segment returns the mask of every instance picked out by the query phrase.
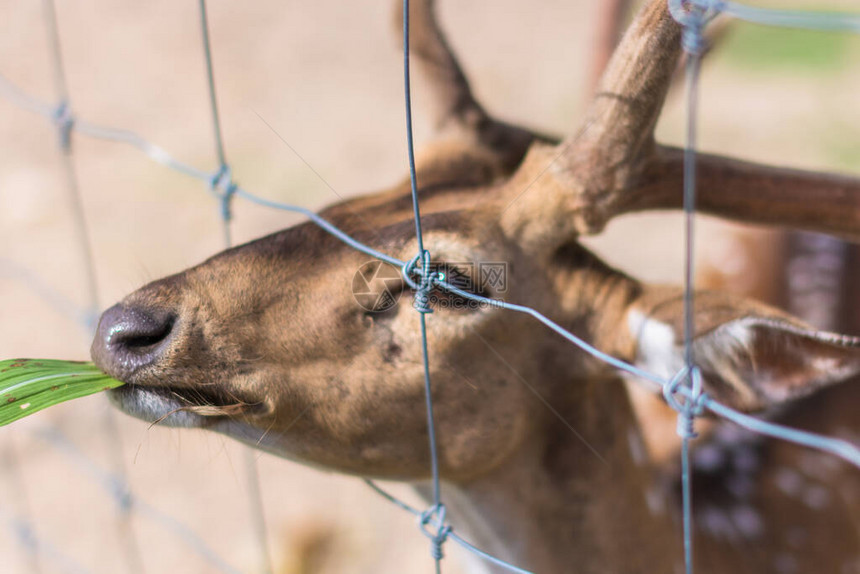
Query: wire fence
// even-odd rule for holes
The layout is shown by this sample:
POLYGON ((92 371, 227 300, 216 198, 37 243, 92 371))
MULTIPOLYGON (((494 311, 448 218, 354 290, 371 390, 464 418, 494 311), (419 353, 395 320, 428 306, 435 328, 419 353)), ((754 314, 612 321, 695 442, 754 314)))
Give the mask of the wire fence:
MULTIPOLYGON (((132 145, 156 162, 204 183, 208 191, 220 202, 225 245, 231 246, 230 222, 232 201, 237 197, 270 208, 299 213, 356 250, 400 268, 405 281, 414 292, 414 308, 419 313, 432 481, 432 505, 422 510, 406 504, 367 479, 370 489, 417 518, 420 532, 429 539, 436 571, 440 573, 445 542, 451 540, 488 562, 512 572, 529 572, 480 550, 461 537, 446 519, 446 508, 442 497, 433 412, 431 371, 425 315, 433 312, 428 303, 431 289, 439 289, 493 308, 529 315, 588 354, 636 378, 642 385, 662 393, 667 403, 678 412, 678 433, 681 438, 684 561, 687 574, 693 573, 692 516, 689 452, 696 418, 707 411, 751 431, 829 453, 860 468, 860 448, 846 441, 790 428, 738 412, 712 399, 702 388, 702 378, 695 361, 692 342, 695 301, 693 290, 693 238, 696 186, 697 98, 701 55, 704 48, 703 30, 714 16, 723 14, 739 20, 774 26, 860 33, 860 15, 799 12, 753 8, 739 3, 717 0, 667 0, 671 13, 683 27, 683 47, 687 54, 687 128, 684 177, 685 245, 685 366, 669 379, 648 372, 602 352, 535 309, 465 291, 452 284, 430 264, 432 255, 424 248, 413 147, 409 58, 409 0, 403 0, 404 78, 407 150, 418 252, 410 261, 403 261, 363 244, 307 208, 274 201, 248 192, 234 181, 223 142, 218 110, 205 0, 199 1, 200 17, 218 169, 210 173, 179 161, 164 150, 132 132, 89 123, 74 116, 66 87, 53 0, 45 0, 46 25, 53 56, 57 102, 53 105, 27 94, 0 74, 0 95, 26 110, 42 115, 55 124, 63 154, 70 191, 74 197, 76 228, 90 279, 91 304, 81 310, 23 268, 13 268, 13 273, 30 285, 55 308, 92 328, 98 303, 86 225, 71 159, 71 141, 74 134, 132 145)), ((187 528, 167 514, 155 509, 132 494, 120 463, 111 471, 102 470, 56 428, 39 430, 39 436, 68 457, 71 462, 111 494, 118 505, 123 526, 126 564, 131 572, 142 572, 136 541, 129 522, 132 512, 144 514, 175 534, 219 572, 238 572, 187 528)), ((11 511, 0 506, 0 517, 33 556, 32 572, 39 572, 38 557, 50 559, 69 572, 89 572, 47 541, 38 538, 32 520, 25 520, 26 510, 11 511)), ((245 459, 250 488, 249 498, 261 556, 268 572, 272 572, 254 456, 245 459)), ((26 500, 26 485, 16 480, 22 500, 26 500)), ((10 453, 6 461, 13 474, 17 464, 10 453)))
MULTIPOLYGON (((229 198, 232 186, 222 144, 215 94, 205 2, 201 0, 199 6, 202 36, 215 134, 219 171, 211 175, 176 161, 168 153, 133 133, 81 121, 74 115, 66 79, 54 0, 43 0, 44 19, 53 70, 54 88, 58 100, 53 105, 25 93, 0 74, 0 94, 22 108, 48 118, 56 128, 66 182, 71 199, 76 244, 81 252, 81 260, 85 269, 88 304, 81 309, 26 268, 4 260, 5 275, 22 280, 55 309, 74 320, 90 333, 94 332, 100 308, 93 255, 75 167, 72 157, 72 134, 77 133, 100 139, 126 143, 141 150, 154 160, 182 173, 206 180, 214 194, 222 194, 225 247, 231 246, 229 230, 229 198)), ((108 472, 89 458, 56 427, 43 428, 36 435, 67 456, 76 467, 113 498, 118 511, 119 521, 118 528, 126 569, 133 574, 142 574, 144 570, 139 544, 133 528, 133 514, 145 515, 173 534, 217 571, 234 574, 239 572, 180 521, 135 496, 129 486, 123 459, 123 450, 114 412, 111 408, 104 420, 113 469, 108 472)), ((31 514, 21 509, 11 513, 0 507, 0 514, 10 529, 30 556, 29 568, 33 572, 41 572, 39 557, 47 558, 66 572, 90 572, 47 541, 37 536, 34 521, 23 517, 31 514)), ((252 521, 264 572, 269 574, 273 571, 268 550, 265 521, 256 458, 250 449, 244 449, 243 456, 252 521)), ((19 500, 27 500, 27 486, 18 473, 18 459, 9 451, 5 466, 19 500)))

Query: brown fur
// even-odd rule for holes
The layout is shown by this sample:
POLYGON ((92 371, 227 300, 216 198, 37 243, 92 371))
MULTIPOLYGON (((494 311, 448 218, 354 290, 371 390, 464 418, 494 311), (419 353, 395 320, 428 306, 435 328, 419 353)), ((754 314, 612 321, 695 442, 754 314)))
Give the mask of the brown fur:
MULTIPOLYGON (((418 320, 407 293, 395 309, 371 314, 357 305, 350 290, 354 272, 368 259, 309 222, 225 252, 178 275, 148 285, 123 299, 118 312, 140 312, 171 325, 154 358, 131 366, 114 355, 110 321, 104 320, 92 354, 99 365, 130 384, 113 393, 118 405, 130 413, 169 424, 211 428, 278 455, 341 472, 421 483, 430 476, 418 320), (172 410, 188 403, 199 406, 248 405, 239 416, 208 416, 172 410)), ((646 286, 609 267, 575 242, 579 234, 599 230, 612 215, 643 206, 650 192, 662 207, 674 182, 665 160, 672 154, 654 144, 652 133, 678 53, 679 31, 660 0, 650 1, 618 48, 582 130, 555 148, 539 137, 525 156, 530 132, 492 120, 477 104, 434 22, 430 0, 414 3, 418 63, 437 85, 439 139, 421 159, 418 174, 426 246, 436 261, 503 261, 508 264, 507 293, 483 286, 487 294, 538 309, 590 343, 622 359, 671 371, 681 355, 679 290, 646 286)), ((455 528, 488 551, 536 572, 674 572, 680 567, 681 551, 673 482, 647 459, 636 418, 620 376, 523 314, 483 308, 463 311, 440 310, 428 317, 430 362, 444 492, 455 528)), ((710 441, 720 465, 703 458, 697 492, 697 572, 777 571, 776 560, 793 560, 799 572, 834 571, 858 557, 856 530, 858 487, 846 481, 853 471, 832 460, 819 476, 802 478, 796 492, 772 486, 799 464, 793 448, 724 440, 717 432, 710 441), (826 515, 815 484, 825 485, 833 499, 826 515), (805 530, 788 541, 788 523, 805 530)), ((858 340, 820 334, 774 309, 724 295, 703 293, 697 298, 696 343, 709 392, 737 408, 756 410, 785 403, 860 372, 858 340)), ((407 184, 391 190, 345 202, 323 211, 321 215, 362 242, 405 261, 417 251, 407 184)), ((836 407, 830 414, 856 433, 856 419, 846 407, 817 398, 802 410, 836 407)), ((757 216, 733 206, 746 219, 757 216)))

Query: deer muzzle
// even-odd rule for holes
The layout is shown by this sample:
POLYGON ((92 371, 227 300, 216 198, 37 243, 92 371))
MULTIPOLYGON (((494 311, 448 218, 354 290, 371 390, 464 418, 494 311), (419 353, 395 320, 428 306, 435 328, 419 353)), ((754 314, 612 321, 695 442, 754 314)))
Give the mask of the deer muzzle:
POLYGON ((124 305, 120 303, 107 310, 101 317, 91 351, 93 359, 100 368, 117 379, 127 382, 138 371, 156 364, 169 344, 176 322, 176 316, 169 312, 124 305))

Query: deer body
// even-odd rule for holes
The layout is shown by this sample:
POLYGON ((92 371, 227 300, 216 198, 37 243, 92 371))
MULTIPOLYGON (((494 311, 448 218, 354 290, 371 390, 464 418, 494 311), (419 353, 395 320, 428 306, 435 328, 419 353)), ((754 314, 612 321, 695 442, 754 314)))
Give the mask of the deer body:
MULTIPOLYGON (((418 321, 407 300, 381 313, 360 308, 350 292, 354 273, 368 258, 309 222, 224 252, 185 272, 147 285, 104 313, 92 351, 98 365, 129 384, 113 392, 114 403, 133 416, 170 425, 208 428, 298 462, 367 477, 421 482, 430 476, 418 321)), ((419 160, 418 176, 425 241, 435 263, 504 261, 509 269, 506 293, 472 275, 473 292, 532 306, 602 351, 670 378, 683 364, 681 290, 648 286, 609 267, 576 242, 578 236, 599 231, 612 216, 629 211, 679 205, 680 152, 654 143, 653 130, 678 54, 679 29, 660 0, 648 3, 618 48, 581 131, 560 143, 490 118, 474 98, 425 1, 415 3, 414 53, 434 92, 439 139, 419 160)), ((537 572, 676 572, 683 566, 673 459, 657 465, 645 450, 641 428, 620 374, 523 315, 492 307, 439 308, 427 321, 441 474, 453 526, 476 544, 505 560, 537 572)), ((857 471, 804 452, 811 462, 798 467, 798 449, 743 440, 716 429, 700 451, 696 483, 697 572, 853 572, 859 556, 857 471)), ((694 352, 709 393, 719 401, 750 411, 783 405, 860 373, 860 340, 817 331, 773 308, 715 292, 698 294, 694 352)), ((856 230, 860 213, 828 205, 828 198, 858 198, 860 186, 849 178, 780 170, 705 155, 702 161, 702 209, 744 220, 774 221, 847 235, 856 230), (809 210, 791 200, 814 186, 823 197, 809 210)), ((332 206, 320 215, 353 237, 403 261, 417 253, 408 184, 332 206)), ((856 419, 838 392, 858 394, 857 386, 836 387, 781 414, 795 422, 843 434, 858 431, 856 419)))

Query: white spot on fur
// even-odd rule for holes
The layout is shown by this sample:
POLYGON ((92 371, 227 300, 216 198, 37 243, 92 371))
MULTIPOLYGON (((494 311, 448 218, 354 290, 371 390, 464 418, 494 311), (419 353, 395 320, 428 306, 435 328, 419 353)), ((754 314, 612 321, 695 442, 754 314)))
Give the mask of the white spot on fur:
POLYGON ((699 517, 698 521, 701 525, 704 531, 708 533, 715 538, 732 542, 736 542, 740 539, 737 528, 724 510, 714 506, 704 508, 698 511, 699 517))
POLYGON ((716 444, 706 443, 694 449, 693 453, 694 465, 699 470, 707 472, 712 472, 723 466, 726 462, 726 453, 722 446, 716 444))
POLYGON ((741 533, 747 538, 758 538, 764 533, 764 523, 759 513, 749 506, 736 506, 731 511, 731 517, 733 522, 741 533))
POLYGON ((758 452, 748 444, 745 443, 740 445, 732 451, 733 457, 733 462, 736 468, 740 471, 748 473, 752 473, 758 469, 760 465, 760 458, 758 452))
POLYGON ((820 482, 829 483, 832 479, 832 475, 840 470, 841 463, 835 457, 824 455, 809 453, 804 453, 800 458, 799 464, 802 472, 807 476, 820 482))
POLYGON ((816 510, 821 510, 828 506, 830 502, 830 495, 826 488, 817 485, 806 488, 803 494, 803 502, 810 508, 816 510))
POLYGON ((787 468, 781 468, 776 472, 774 480, 778 489, 788 496, 796 498, 799 497, 804 485, 804 478, 795 470, 787 468))
POLYGON ((746 474, 736 474, 736 475, 728 477, 725 484, 727 489, 739 500, 749 500, 755 492, 756 488, 756 482, 754 478, 746 474))
POLYGON ((732 425, 719 425, 715 431, 715 438, 722 444, 728 447, 733 447, 740 444, 745 444, 759 440, 759 436, 751 433, 739 427, 732 425))

